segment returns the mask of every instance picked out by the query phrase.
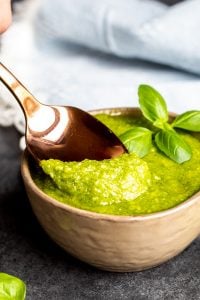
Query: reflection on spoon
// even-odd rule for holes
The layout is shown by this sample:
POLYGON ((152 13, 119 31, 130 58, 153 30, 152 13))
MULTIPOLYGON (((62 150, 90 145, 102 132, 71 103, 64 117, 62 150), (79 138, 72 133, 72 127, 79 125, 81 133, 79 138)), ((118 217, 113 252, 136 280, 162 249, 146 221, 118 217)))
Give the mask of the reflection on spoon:
POLYGON ((1 62, 0 65, 0 80, 4 83, 14 96, 20 105, 24 113, 26 124, 25 134, 27 147, 29 151, 34 157, 37 160, 53 158, 65 161, 80 161, 84 159, 90 159, 101 160, 115 157, 127 152, 126 148, 116 136, 103 124, 90 114, 78 108, 70 106, 64 106, 46 105, 39 102, 16 78, 1 62))

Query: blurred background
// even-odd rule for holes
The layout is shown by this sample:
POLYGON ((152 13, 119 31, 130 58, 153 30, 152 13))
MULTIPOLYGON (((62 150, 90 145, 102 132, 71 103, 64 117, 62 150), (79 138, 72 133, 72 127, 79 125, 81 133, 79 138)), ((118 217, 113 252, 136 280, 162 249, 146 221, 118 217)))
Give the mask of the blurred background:
MULTIPOLYGON (((193 109, 200 109, 200 83, 199 79, 200 69, 200 40, 199 36, 200 20, 200 0, 175 1, 137 0, 104 0, 100 1, 84 0, 21 0, 12 2, 13 10, 13 22, 11 26, 1 37, 0 55, 1 60, 27 87, 43 103, 74 105, 87 110, 106 107, 133 106, 138 106, 137 89, 139 84, 144 83, 150 84, 160 91, 167 101, 169 110, 178 113, 193 109)), ((5 125, 14 124, 22 133, 24 129, 24 119, 18 106, 5 88, 1 87, 0 92, 0 124, 5 125)))

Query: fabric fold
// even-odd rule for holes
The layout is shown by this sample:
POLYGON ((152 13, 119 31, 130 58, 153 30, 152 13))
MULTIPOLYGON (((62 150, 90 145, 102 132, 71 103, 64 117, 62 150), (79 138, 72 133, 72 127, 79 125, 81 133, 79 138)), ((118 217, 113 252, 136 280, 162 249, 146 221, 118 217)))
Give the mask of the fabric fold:
POLYGON ((200 0, 188 0, 172 6, 168 6, 153 0, 105 0, 101 1, 83 0, 56 0, 45 0, 40 8, 37 18, 36 25, 47 34, 56 40, 69 41, 125 58, 137 58, 166 65, 200 74, 200 39, 199 35, 200 21, 200 0))

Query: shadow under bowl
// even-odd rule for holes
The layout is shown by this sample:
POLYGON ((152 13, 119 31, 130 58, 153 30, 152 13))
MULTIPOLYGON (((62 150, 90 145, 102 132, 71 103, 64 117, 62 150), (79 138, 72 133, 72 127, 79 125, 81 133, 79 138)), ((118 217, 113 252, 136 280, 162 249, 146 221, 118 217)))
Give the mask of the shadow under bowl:
MULTIPOLYGON (((160 265, 183 251, 200 233, 200 191, 189 199, 173 208, 164 211, 146 215, 136 216, 118 216, 102 214, 79 209, 59 202, 47 195, 39 189, 33 180, 31 174, 31 166, 28 152, 25 150, 21 164, 21 171, 27 194, 34 212, 39 222, 51 239, 72 255, 83 261, 100 269, 109 271, 122 272, 139 271, 160 265)), ((121 114, 136 116, 141 114, 140 110, 136 108, 113 108, 92 111, 91 114, 102 113, 107 113, 116 115, 121 114)))

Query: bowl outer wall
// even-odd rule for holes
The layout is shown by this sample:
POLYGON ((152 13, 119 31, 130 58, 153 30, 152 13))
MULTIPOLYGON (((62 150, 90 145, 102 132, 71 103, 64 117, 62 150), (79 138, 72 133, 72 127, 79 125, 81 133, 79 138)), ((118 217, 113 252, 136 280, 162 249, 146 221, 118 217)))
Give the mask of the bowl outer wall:
MULTIPOLYGON (((54 241, 68 252, 83 261, 104 270, 122 272, 143 270, 160 264, 168 260, 178 254, 192 242, 200 233, 200 192, 181 204, 171 209, 156 213, 140 216, 117 216, 101 214, 75 208, 57 201, 45 194, 36 186, 31 177, 28 160, 28 154, 26 150, 22 158, 21 171, 26 190, 33 210, 39 222, 47 233, 54 241)), ((91 114, 102 113, 137 115, 141 114, 139 109, 135 108, 110 108, 92 111, 91 114)))

